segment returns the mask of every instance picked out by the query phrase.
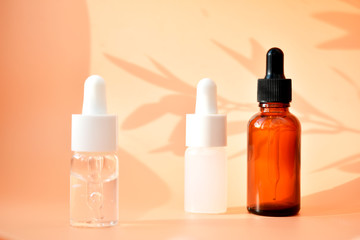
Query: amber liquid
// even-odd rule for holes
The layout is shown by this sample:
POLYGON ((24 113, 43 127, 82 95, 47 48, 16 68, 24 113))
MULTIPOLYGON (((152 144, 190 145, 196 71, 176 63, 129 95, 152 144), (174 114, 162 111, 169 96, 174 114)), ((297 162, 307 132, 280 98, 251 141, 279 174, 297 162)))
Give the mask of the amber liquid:
POLYGON ((249 212, 261 215, 272 216, 287 216, 297 214, 300 209, 300 138, 301 128, 300 123, 296 117, 288 111, 289 104, 281 103, 261 103, 260 106, 261 111, 250 119, 248 127, 248 181, 247 208, 249 212))

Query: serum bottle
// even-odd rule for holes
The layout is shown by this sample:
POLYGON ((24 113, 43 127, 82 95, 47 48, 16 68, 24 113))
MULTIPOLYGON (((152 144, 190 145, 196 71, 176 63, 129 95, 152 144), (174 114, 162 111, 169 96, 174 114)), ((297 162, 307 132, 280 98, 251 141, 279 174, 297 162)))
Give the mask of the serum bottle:
POLYGON ((283 71, 284 59, 283 52, 277 48, 272 48, 267 52, 266 71, 265 79, 258 79, 258 91, 257 98, 259 103, 260 111, 250 119, 248 126, 248 179, 247 208, 250 213, 269 216, 287 216, 297 214, 300 209, 300 140, 301 128, 300 123, 296 117, 288 111, 292 98, 291 79, 286 79, 283 71))
POLYGON ((215 83, 210 79, 205 78, 200 81, 197 86, 196 107, 195 114, 186 114, 186 146, 188 147, 185 153, 185 166, 184 207, 186 212, 197 213, 221 213, 226 212, 227 206, 227 159, 225 147, 227 143, 226 124, 226 115, 218 114, 217 107, 217 94, 215 83))
POLYGON ((118 220, 118 159, 116 154, 117 144, 117 116, 107 114, 105 87, 105 82, 100 76, 92 75, 86 81, 84 87, 84 94, 82 114, 76 114, 72 115, 72 146, 73 156, 71 160, 70 185, 70 223, 73 226, 88 227, 103 227, 116 225, 118 220))

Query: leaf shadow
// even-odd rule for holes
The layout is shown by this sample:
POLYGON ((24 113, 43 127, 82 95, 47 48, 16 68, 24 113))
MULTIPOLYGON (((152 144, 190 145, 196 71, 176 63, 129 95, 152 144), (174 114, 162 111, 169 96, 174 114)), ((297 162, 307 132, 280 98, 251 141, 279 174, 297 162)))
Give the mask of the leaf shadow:
POLYGON ((186 119, 184 114, 176 125, 172 131, 169 138, 168 143, 164 146, 154 149, 150 152, 154 153, 163 152, 167 152, 169 151, 178 156, 183 156, 186 148, 185 145, 185 131, 186 119))
POLYGON ((342 71, 337 68, 333 67, 331 67, 333 70, 334 71, 340 76, 356 90, 357 94, 360 100, 360 89, 359 85, 357 85, 355 81, 352 79, 346 74, 342 71))
MULTIPOLYGON (((340 49, 348 50, 355 49, 360 49, 360 29, 356 23, 360 23, 360 13, 352 13, 346 12, 332 11, 330 12, 324 12, 313 14, 313 18, 317 19, 344 31, 345 33, 344 35, 335 39, 329 40, 318 45, 317 47, 321 49, 329 49, 327 50, 340 49)), ((343 0, 341 1, 351 5, 359 9, 360 5, 359 1, 353 0, 343 0)))
POLYGON ((169 113, 178 116, 182 116, 184 112, 189 112, 193 111, 193 105, 195 101, 195 97, 189 95, 177 94, 170 94, 172 95, 167 95, 161 98, 158 102, 152 103, 144 104, 133 111, 125 120, 122 125, 122 128, 126 130, 137 129, 135 128, 141 127, 148 124, 164 115, 169 113))
POLYGON ((113 63, 122 69, 131 74, 149 83, 158 87, 173 91, 179 93, 188 94, 194 92, 195 88, 187 84, 171 73, 165 68, 155 60, 151 58, 149 58, 154 65, 163 75, 156 73, 145 68, 130 62, 126 61, 122 59, 105 53, 104 56, 113 63))
MULTIPOLYGON (((334 134, 343 131, 349 131, 353 132, 360 133, 360 130, 350 128, 343 126, 343 124, 334 118, 329 115, 324 113, 318 109, 314 106, 298 93, 293 90, 293 94, 294 102, 293 107, 299 112, 300 116, 301 122, 307 124, 307 123, 316 125, 317 127, 302 132, 305 134, 334 134), (325 126, 327 129, 323 130, 325 126)), ((266 68, 260 63, 264 62, 263 60, 266 55, 266 51, 264 47, 262 47, 260 43, 253 39, 250 40, 252 51, 251 57, 249 58, 239 53, 222 43, 216 40, 211 39, 212 42, 228 55, 235 60, 240 63, 243 67, 256 76, 260 76, 262 69, 266 68)))
POLYGON ((250 38, 251 50, 251 57, 247 57, 237 52, 216 40, 215 39, 211 39, 212 42, 218 47, 238 62, 246 69, 250 72, 256 76, 260 76, 263 74, 265 67, 264 62, 263 60, 266 53, 266 49, 262 47, 259 42, 252 38, 250 38))
MULTIPOLYGON (((175 115, 180 118, 178 122, 170 134, 168 142, 165 146, 161 146, 150 151, 152 153, 165 152, 169 151, 178 156, 182 156, 185 149, 185 114, 194 112, 196 96, 196 88, 189 85, 176 76, 164 66, 154 59, 149 57, 150 61, 161 74, 160 74, 117 57, 114 57, 108 54, 104 54, 106 58, 119 67, 130 74, 139 78, 146 82, 161 88, 174 92, 161 98, 158 102, 145 103, 133 111, 124 121, 121 126, 124 130, 133 130, 148 124, 167 114, 175 115)), ((221 96, 218 96, 218 108, 222 111, 228 113, 234 111, 251 111, 253 104, 242 103, 231 101, 221 96)), ((244 124, 244 126, 236 126, 236 123, 229 123, 228 134, 233 135, 246 132, 245 122, 237 122, 240 124, 244 124)))
POLYGON ((318 169, 312 172, 319 172, 324 171, 330 169, 337 168, 340 170, 351 173, 359 173, 360 175, 360 153, 356 154, 355 154, 342 159, 336 162, 323 167, 318 169))

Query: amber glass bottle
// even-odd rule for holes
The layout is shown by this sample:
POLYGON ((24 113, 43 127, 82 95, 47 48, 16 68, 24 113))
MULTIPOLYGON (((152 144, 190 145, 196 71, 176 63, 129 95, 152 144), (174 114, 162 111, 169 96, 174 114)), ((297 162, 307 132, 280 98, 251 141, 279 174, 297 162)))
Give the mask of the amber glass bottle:
POLYGON ((272 216, 287 216, 297 214, 300 209, 300 136, 301 130, 300 123, 296 117, 289 112, 289 104, 291 101, 291 79, 286 79, 283 72, 283 52, 277 48, 271 48, 267 54, 267 72, 265 78, 258 80, 258 100, 261 111, 251 118, 248 125, 248 180, 247 207, 249 212, 261 215, 272 216))

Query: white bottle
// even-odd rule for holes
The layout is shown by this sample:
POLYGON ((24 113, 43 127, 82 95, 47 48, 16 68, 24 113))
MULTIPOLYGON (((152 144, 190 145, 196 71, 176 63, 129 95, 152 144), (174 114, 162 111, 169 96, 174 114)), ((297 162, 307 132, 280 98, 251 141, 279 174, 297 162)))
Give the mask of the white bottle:
POLYGON ((221 213, 226 212, 227 206, 227 164, 226 147, 227 143, 226 122, 226 115, 217 113, 217 101, 216 84, 210 79, 205 78, 200 81, 197 86, 196 107, 195 114, 186 114, 186 146, 188 147, 185 153, 185 164, 184 207, 186 212, 199 213, 221 213))
POLYGON ((72 226, 93 227, 102 227, 115 225, 118 220, 118 159, 116 155, 117 145, 117 116, 107 114, 105 87, 105 82, 100 76, 92 75, 85 82, 82 114, 76 114, 72 115, 72 146, 73 156, 71 160, 70 189, 70 223, 72 226))

